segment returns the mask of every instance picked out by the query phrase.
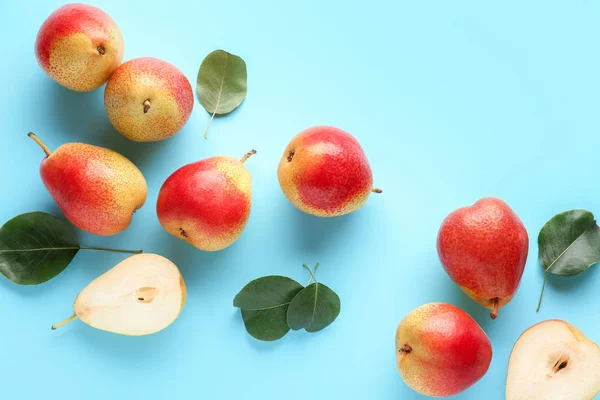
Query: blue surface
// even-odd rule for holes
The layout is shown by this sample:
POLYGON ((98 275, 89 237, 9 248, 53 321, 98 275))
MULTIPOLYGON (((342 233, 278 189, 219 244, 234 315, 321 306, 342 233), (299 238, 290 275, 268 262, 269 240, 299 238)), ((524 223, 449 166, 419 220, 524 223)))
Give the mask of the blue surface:
POLYGON ((600 343, 598 296, 600 273, 597 266, 577 278, 550 278, 542 311, 534 312, 544 276, 537 260, 537 235, 542 225, 557 212, 584 207, 600 215, 597 151, 600 145, 598 106, 600 58, 597 48, 599 4, 589 1, 496 3, 428 1, 286 1, 98 0, 93 2, 116 19, 125 39, 125 59, 152 55, 177 65, 194 84, 202 58, 217 47, 242 56, 248 64, 248 98, 236 112, 213 123, 208 142, 202 136, 209 117, 197 101, 189 124, 171 140, 153 144, 130 143, 111 128, 103 107, 103 89, 84 94, 69 91, 52 82, 37 65, 32 47, 40 24, 61 2, 53 0, 22 0, 0 4, 2 49, 0 180, 0 223, 24 212, 39 210, 61 214, 41 183, 38 171, 43 153, 25 134, 32 129, 52 148, 74 140, 113 148, 136 162, 149 183, 149 199, 127 231, 108 239, 81 233, 83 244, 142 249, 167 256, 181 268, 189 289, 188 303, 176 324, 154 336, 133 338, 97 331, 78 321, 52 333, 49 326, 71 314, 74 297, 88 283, 123 259, 123 255, 80 253, 68 269, 51 282, 35 287, 20 287, 0 278, 0 398, 129 399, 421 399, 403 383, 395 367, 394 336, 397 324, 410 311, 425 302, 445 301, 462 307, 480 323, 492 340, 494 357, 487 376, 456 399, 503 399, 507 360, 513 344, 524 329, 543 319, 558 318, 571 322, 600 343), (519 292, 493 323, 485 310, 466 297, 440 267, 435 247, 437 230, 445 215, 484 196, 500 196, 520 215, 530 235, 530 255, 519 292), (253 212, 241 240, 220 253, 203 253, 164 232, 155 215, 156 194, 166 178, 182 165, 213 155, 241 156, 252 147, 259 151, 247 164, 253 176, 253 212), (291 138, 302 129, 316 124, 334 124, 352 133, 361 142, 371 162, 377 186, 385 190, 358 212, 338 219, 321 219, 302 214, 286 201, 277 183, 276 170, 280 155, 291 138), (319 279, 337 291, 342 300, 342 314, 332 326, 315 335, 295 331, 276 343, 258 343, 247 334, 231 299, 248 281, 266 274, 284 274, 303 282, 309 279, 301 264, 320 262, 319 279))

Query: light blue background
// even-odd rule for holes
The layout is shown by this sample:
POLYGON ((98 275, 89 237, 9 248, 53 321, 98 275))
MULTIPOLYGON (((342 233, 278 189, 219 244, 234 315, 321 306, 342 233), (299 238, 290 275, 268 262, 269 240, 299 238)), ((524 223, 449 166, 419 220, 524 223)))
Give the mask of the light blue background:
POLYGON ((142 249, 169 257, 181 268, 190 292, 183 314, 170 328, 154 336, 133 338, 97 331, 77 321, 53 333, 49 326, 71 314, 74 297, 88 283, 123 259, 123 255, 80 253, 66 271, 47 284, 22 288, 0 278, 0 398, 125 399, 421 399, 403 383, 395 367, 394 336, 397 324, 409 311, 426 302, 445 301, 462 307, 482 325, 493 343, 494 357, 487 376, 457 399, 502 399, 509 352, 520 333, 536 322, 555 317, 569 321, 600 343, 598 296, 600 277, 597 266, 578 278, 551 278, 541 312, 534 312, 544 276, 537 260, 537 235, 543 224, 557 212, 582 207, 600 214, 597 152, 600 145, 598 106, 600 59, 598 47, 600 5, 591 1, 472 2, 420 1, 288 1, 98 0, 93 3, 112 15, 125 37, 125 59, 152 55, 177 65, 194 85, 198 67, 207 53, 219 47, 244 57, 248 66, 248 98, 236 112, 213 123, 208 142, 202 136, 209 117, 197 101, 189 124, 171 140, 152 144, 131 143, 113 130, 104 112, 102 89, 85 94, 68 91, 48 79, 37 65, 32 47, 40 24, 62 2, 54 0, 19 0, 0 4, 1 75, 0 222, 36 209, 61 214, 41 183, 38 170, 43 154, 25 134, 32 129, 53 149, 66 142, 79 141, 113 148, 136 162, 149 183, 149 198, 127 231, 108 239, 81 233, 82 244, 142 249), (437 230, 445 215, 486 195, 505 199, 524 221, 530 236, 530 254, 519 292, 495 322, 451 282, 439 263, 435 247, 437 230), (241 156, 252 147, 259 151, 246 165, 253 175, 253 211, 245 232, 236 244, 220 253, 203 253, 162 231, 154 212, 158 188, 171 173, 185 164, 213 155, 241 156), (300 213, 286 201, 278 185, 275 168, 288 141, 302 129, 319 124, 337 125, 359 138, 371 162, 376 185, 385 190, 358 212, 342 218, 321 219, 300 213), (317 334, 293 332, 277 343, 261 343, 248 336, 231 299, 249 280, 268 274, 284 274, 305 283, 309 277, 300 264, 321 262, 318 278, 336 290, 342 300, 342 314, 332 326, 317 334))

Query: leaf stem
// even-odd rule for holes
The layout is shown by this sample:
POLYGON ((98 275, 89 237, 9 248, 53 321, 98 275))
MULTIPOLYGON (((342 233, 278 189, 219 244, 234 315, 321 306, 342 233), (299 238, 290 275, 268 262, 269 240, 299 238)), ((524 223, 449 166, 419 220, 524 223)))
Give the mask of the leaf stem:
POLYGON ((51 329, 54 330, 55 330, 74 320, 78 318, 77 314, 73 314, 72 316, 66 319, 65 320, 54 325, 52 325, 51 329))
POLYGON ((29 137, 35 141, 42 149, 45 153, 48 158, 51 154, 51 152, 48 148, 33 132, 29 132, 28 134, 28 138, 29 137))
POLYGON ((544 293, 547 280, 549 274, 549 270, 545 271, 544 280, 541 293, 536 311, 537 312, 539 312, 540 308, 541 308, 542 300, 544 293))
POLYGON ((139 254, 143 253, 143 250, 126 250, 116 249, 97 247, 80 247, 81 250, 102 251, 112 252, 123 253, 139 254))
POLYGON ((313 280, 314 280, 316 284, 318 282, 315 275, 317 269, 319 265, 319 263, 318 262, 315 266, 314 270, 312 270, 305 264, 303 264, 303 266, 306 270, 307 269, 311 276, 307 284, 307 286, 310 285, 313 280))
POLYGON ((204 138, 205 139, 207 140, 208 138, 208 133, 214 119, 217 109, 216 107, 215 110, 212 114, 208 124, 205 131, 204 138))

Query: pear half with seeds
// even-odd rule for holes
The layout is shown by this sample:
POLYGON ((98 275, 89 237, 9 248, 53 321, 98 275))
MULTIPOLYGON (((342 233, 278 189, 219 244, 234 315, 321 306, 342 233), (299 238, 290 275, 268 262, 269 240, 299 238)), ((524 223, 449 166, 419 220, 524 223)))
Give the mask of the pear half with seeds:
POLYGON ((533 326, 523 333, 514 346, 509 361, 506 388, 506 400, 590 400, 600 393, 600 347, 569 323, 559 320, 548 320, 533 326))
POLYGON ((170 260, 155 254, 138 254, 124 260, 86 286, 76 298, 74 304, 74 315, 61 323, 51 326, 55 329, 77 318, 94 328, 124 335, 139 336, 155 333, 169 326, 179 315, 185 303, 186 297, 186 286, 179 270, 170 260))

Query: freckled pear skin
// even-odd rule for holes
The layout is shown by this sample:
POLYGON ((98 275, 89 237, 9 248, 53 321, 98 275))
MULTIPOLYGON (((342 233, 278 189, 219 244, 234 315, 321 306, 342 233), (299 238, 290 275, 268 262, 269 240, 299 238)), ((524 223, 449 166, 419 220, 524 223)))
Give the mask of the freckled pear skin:
POLYGON ((104 102, 109 119, 116 130, 129 139, 140 142, 151 142, 166 139, 174 135, 181 130, 190 117, 194 102, 194 97, 191 85, 188 80, 178 68, 164 61, 153 58, 138 58, 126 62, 119 67, 110 78, 105 89, 104 102))
POLYGON ((373 189, 373 180, 371 168, 362 148, 356 139, 341 129, 328 126, 317 126, 303 131, 292 140, 283 153, 278 169, 278 179, 283 192, 290 202, 300 210, 319 217, 332 217, 344 215, 360 209, 366 202, 372 192, 380 193, 380 189, 373 189))
POLYGON ((475 320, 459 308, 446 303, 430 303, 419 307, 407 315, 399 325, 396 334, 396 354, 397 366, 406 384, 418 393, 433 397, 443 397, 450 396, 463 392, 482 378, 488 370, 492 357, 492 349, 490 340, 475 320))
POLYGON ((35 45, 35 51, 38 62, 47 75, 62 86, 77 91, 91 91, 103 85, 122 61, 124 53, 124 45, 121 33, 115 22, 103 11, 95 7, 83 4, 69 4, 59 8, 48 17, 39 30, 35 45))
POLYGON ((494 320, 498 314, 498 309, 509 303, 518 289, 524 270, 528 254, 529 243, 527 231, 519 218, 504 201, 494 198, 483 198, 470 207, 461 208, 451 213, 443 222, 438 233, 437 244, 438 255, 444 268, 454 282, 458 284, 464 292, 481 305, 492 310, 491 316, 494 320))
POLYGON ((166 231, 203 251, 219 251, 231 245, 239 238, 249 219, 251 208, 251 175, 243 164, 255 151, 251 151, 240 160, 230 157, 212 157, 184 166, 172 174, 165 182, 159 193, 157 205, 157 212, 160 223, 166 231))
POLYGON ((87 232, 103 236, 115 235, 126 229, 131 224, 133 212, 144 205, 147 195, 147 185, 144 177, 138 168, 124 156, 109 149, 82 143, 66 143, 50 153, 34 134, 29 135, 41 145, 48 156, 41 163, 40 171, 43 183, 68 220, 79 228, 87 232))

